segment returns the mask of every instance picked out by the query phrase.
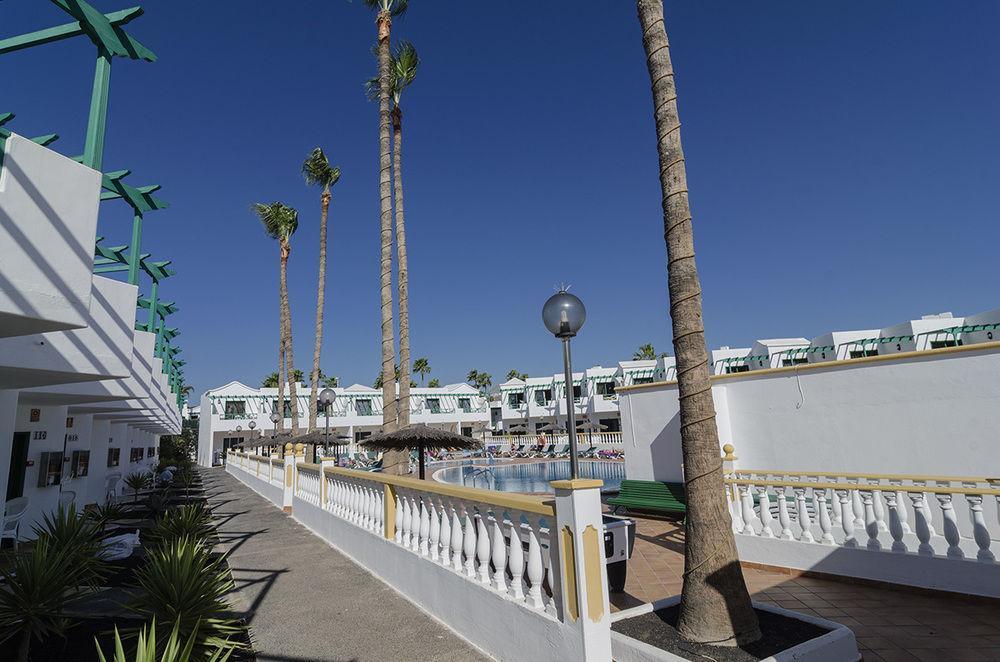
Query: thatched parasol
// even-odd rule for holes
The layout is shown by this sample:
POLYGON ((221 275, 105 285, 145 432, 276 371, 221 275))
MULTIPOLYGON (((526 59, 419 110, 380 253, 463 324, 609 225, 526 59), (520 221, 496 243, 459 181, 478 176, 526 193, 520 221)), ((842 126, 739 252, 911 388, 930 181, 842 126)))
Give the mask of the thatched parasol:
POLYGON ((419 456, 419 476, 422 480, 425 476, 425 451, 429 448, 449 450, 465 450, 479 448, 479 442, 472 438, 445 430, 429 427, 425 424, 414 424, 394 432, 380 433, 363 440, 360 445, 376 450, 383 451, 409 449, 418 449, 419 456))

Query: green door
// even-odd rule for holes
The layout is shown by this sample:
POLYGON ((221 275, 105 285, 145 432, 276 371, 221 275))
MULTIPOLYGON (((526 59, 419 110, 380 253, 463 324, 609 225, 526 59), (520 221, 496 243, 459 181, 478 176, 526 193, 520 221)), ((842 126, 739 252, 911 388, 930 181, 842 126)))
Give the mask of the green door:
POLYGON ((13 436, 10 467, 7 486, 6 501, 23 496, 30 433, 26 432, 16 432, 13 436))

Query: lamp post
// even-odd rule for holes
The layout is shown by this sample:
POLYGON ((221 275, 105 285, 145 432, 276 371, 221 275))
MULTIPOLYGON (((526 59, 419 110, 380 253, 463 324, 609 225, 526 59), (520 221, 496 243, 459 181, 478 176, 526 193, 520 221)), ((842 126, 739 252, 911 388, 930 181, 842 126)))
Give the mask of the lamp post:
MULTIPOLYGON (((330 406, 334 401, 336 395, 333 389, 329 388, 324 388, 320 393, 318 397, 319 402, 323 404, 325 416, 325 425, 324 448, 328 450, 329 440, 329 412, 330 406)), ((337 467, 339 465, 339 445, 335 445, 335 455, 337 467)))
POLYGON ((256 422, 252 420, 251 420, 248 425, 248 426, 250 430, 250 438, 251 446, 253 446, 254 437, 254 433, 256 426, 256 422))
POLYGON ((571 479, 579 478, 578 449, 577 445, 571 363, 570 341, 582 327, 586 318, 586 308, 580 299, 563 288, 547 300, 543 306, 542 315, 543 322, 548 330, 558 339, 562 340, 567 413, 567 431, 570 444, 571 460, 571 479))
POLYGON ((280 419, 280 417, 277 411, 273 411, 270 417, 271 422, 272 421, 273 427, 272 442, 277 434, 277 424, 280 419))

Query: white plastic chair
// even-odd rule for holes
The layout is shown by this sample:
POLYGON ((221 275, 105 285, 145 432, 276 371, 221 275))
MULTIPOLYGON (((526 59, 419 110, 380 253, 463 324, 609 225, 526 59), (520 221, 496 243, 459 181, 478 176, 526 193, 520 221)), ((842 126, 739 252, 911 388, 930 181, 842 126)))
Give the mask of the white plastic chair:
POLYGON ((76 496, 76 491, 67 490, 60 493, 59 500, 59 506, 64 509, 68 509, 69 505, 75 502, 76 496))
POLYGON ((6 502, 5 512, 0 525, 0 541, 7 538, 14 540, 14 549, 17 550, 19 538, 19 526, 20 520, 26 511, 30 500, 26 497, 17 497, 6 502))
POLYGON ((118 487, 122 477, 121 473, 115 473, 107 475, 105 482, 105 503, 114 502, 118 494, 118 487))

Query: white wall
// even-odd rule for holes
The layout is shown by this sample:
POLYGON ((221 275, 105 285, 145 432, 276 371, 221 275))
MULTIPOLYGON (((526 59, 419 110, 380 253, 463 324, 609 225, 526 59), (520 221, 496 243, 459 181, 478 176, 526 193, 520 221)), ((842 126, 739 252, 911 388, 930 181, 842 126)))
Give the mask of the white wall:
POLYGON ((90 300, 91 277, 101 181, 99 173, 20 136, 13 135, 5 141, 3 165, 0 175, 0 280, 0 336, 12 336, 85 326, 90 300))
MULTIPOLYGON (((894 360, 861 360, 821 364, 809 369, 784 369, 757 375, 743 374, 712 380, 721 442, 735 445, 738 467, 773 470, 992 476, 1000 473, 1000 342, 951 352, 933 351, 894 360)), ((631 479, 679 480, 680 472, 680 445, 676 383, 642 388, 621 393, 627 473, 631 479)))

